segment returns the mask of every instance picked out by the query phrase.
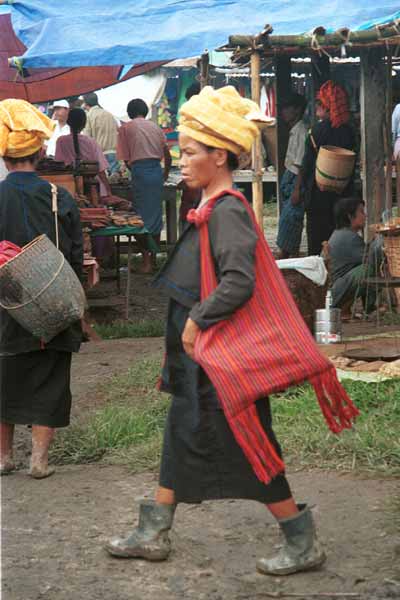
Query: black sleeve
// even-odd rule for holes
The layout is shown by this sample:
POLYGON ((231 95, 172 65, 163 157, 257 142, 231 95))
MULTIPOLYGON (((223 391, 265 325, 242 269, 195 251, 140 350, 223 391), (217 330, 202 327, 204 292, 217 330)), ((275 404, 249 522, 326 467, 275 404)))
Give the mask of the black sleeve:
POLYGON ((203 331, 218 322, 228 318, 252 296, 254 288, 255 278, 254 265, 257 236, 246 209, 238 199, 231 197, 225 199, 214 208, 208 225, 211 248, 215 260, 219 281, 218 286, 207 299, 194 305, 189 315, 203 331))

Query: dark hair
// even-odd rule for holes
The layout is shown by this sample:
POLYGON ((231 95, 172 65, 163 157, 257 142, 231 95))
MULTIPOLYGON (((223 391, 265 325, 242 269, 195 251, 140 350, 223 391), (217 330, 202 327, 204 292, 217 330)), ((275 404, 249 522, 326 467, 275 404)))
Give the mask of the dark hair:
POLYGON ((67 121, 67 123, 70 127, 73 138, 73 141, 76 158, 79 161, 81 157, 80 154, 79 139, 78 135, 85 128, 87 118, 84 110, 80 108, 75 108, 70 110, 67 121))
MULTIPOLYGON (((237 155, 230 151, 227 151, 227 165, 229 170, 232 171, 238 169, 239 163, 239 159, 237 155)), ((217 148, 203 144, 208 152, 211 152, 217 149, 217 148)))
POLYGON ((145 117, 147 116, 149 110, 147 104, 141 99, 137 98, 130 101, 127 106, 127 111, 128 115, 132 120, 140 116, 145 117))
POLYGON ((199 82, 193 82, 187 89, 185 93, 185 96, 186 100, 189 100, 192 96, 197 95, 201 92, 200 91, 201 87, 199 82))
POLYGON ((98 104, 98 97, 96 93, 93 92, 83 95, 84 103, 91 107, 99 105, 98 104))
POLYGON ((282 100, 281 109, 291 107, 301 110, 301 115, 303 115, 307 105, 307 100, 305 96, 301 94, 296 93, 292 93, 282 100))
POLYGON ((337 201, 334 211, 336 224, 336 228, 339 229, 345 228, 351 226, 351 220, 355 215, 360 205, 365 206, 365 204, 361 197, 353 196, 352 197, 342 198, 337 201))
POLYGON ((40 159, 40 150, 38 150, 34 153, 23 157, 13 157, 7 156, 7 155, 3 157, 5 161, 6 161, 13 165, 18 165, 16 164, 22 163, 29 162, 33 164, 34 163, 40 159))

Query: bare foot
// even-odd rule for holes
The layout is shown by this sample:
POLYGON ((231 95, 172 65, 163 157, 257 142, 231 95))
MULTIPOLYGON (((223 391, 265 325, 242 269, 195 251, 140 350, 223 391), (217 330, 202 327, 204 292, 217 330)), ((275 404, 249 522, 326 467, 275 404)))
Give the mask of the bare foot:
POLYGON ((4 462, 0 463, 0 476, 7 475, 14 471, 16 467, 14 462, 11 460, 5 460, 4 462))
POLYGON ((33 466, 31 466, 29 473, 30 476, 35 479, 43 479, 48 477, 54 474, 55 472, 55 468, 50 467, 42 465, 39 466, 37 465, 33 466))

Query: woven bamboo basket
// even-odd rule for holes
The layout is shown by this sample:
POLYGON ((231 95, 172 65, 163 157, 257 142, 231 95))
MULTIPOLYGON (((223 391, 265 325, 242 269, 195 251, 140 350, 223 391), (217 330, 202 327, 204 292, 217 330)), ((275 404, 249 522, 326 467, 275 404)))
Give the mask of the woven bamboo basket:
MULTIPOLYGON (((387 258, 388 266, 391 277, 400 277, 400 226, 396 226, 386 231, 381 231, 384 238, 384 251, 387 258)), ((398 307, 400 307, 400 292, 399 288, 394 290, 398 307)))
POLYGON ((345 189, 349 182, 354 169, 355 160, 356 154, 349 150, 333 146, 321 146, 318 153, 315 173, 317 186, 322 191, 341 193, 345 189))
POLYGON ((85 295, 81 283, 72 268, 61 253, 46 235, 41 235, 24 247, 21 253, 0 267, 0 306, 6 310, 18 323, 36 337, 47 343, 54 337, 70 325, 83 317, 85 306, 85 295))

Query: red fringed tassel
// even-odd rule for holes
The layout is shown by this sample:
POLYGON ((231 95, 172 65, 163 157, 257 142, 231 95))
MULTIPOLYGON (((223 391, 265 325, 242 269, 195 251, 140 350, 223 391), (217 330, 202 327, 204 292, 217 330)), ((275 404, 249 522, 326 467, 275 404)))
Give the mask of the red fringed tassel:
POLYGON ((339 381, 334 366, 323 373, 310 379, 310 383, 313 385, 322 412, 329 427, 332 432, 338 434, 344 429, 351 428, 355 417, 360 413, 339 381))
POLYGON ((272 479, 285 470, 285 465, 281 458, 279 457, 275 448, 268 438, 259 420, 256 406, 253 404, 238 415, 228 419, 229 424, 237 442, 240 446, 259 480, 267 485, 272 479))

